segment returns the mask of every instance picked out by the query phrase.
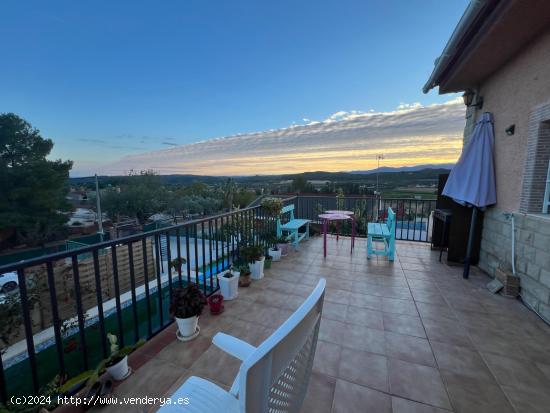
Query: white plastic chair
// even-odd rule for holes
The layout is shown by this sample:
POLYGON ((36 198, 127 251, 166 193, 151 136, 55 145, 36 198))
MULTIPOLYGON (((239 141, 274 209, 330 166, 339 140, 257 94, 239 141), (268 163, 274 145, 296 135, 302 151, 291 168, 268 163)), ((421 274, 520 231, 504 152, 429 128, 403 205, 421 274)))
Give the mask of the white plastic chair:
POLYGON ((311 294, 299 308, 268 338, 260 346, 255 347, 235 337, 222 333, 216 334, 213 339, 214 344, 229 354, 241 360, 242 364, 229 393, 212 382, 192 376, 170 397, 170 404, 166 404, 158 411, 163 413, 174 412, 207 412, 211 413, 226 412, 253 413, 296 413, 300 411, 307 389, 313 364, 318 335, 326 281, 321 279, 311 294), (189 404, 182 403, 186 397, 189 404))

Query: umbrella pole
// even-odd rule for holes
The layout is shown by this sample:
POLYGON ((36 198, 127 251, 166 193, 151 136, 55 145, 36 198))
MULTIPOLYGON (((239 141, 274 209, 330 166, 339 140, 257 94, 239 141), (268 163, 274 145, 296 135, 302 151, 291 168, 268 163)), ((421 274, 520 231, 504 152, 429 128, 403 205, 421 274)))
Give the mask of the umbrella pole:
POLYGON ((470 266, 471 253, 473 246, 474 237, 477 218, 478 210, 477 206, 473 206, 470 228, 466 253, 464 264, 463 278, 467 280, 469 276, 470 266))

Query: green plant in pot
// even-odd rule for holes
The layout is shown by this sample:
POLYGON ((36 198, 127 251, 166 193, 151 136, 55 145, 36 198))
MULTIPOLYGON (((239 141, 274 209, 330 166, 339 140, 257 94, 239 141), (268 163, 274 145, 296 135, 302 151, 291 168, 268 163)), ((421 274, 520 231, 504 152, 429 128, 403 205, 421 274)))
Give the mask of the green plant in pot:
POLYGON ((265 256, 264 267, 264 269, 270 269, 273 259, 273 257, 269 254, 265 256))
POLYGON ((174 259, 170 261, 170 268, 174 271, 178 273, 179 273, 184 270, 183 269, 182 266, 187 263, 186 259, 182 257, 180 258, 174 258, 174 259))
POLYGON ((272 262, 279 261, 281 258, 282 252, 278 245, 278 239, 274 231, 273 233, 269 234, 269 235, 266 240, 268 245, 268 255, 272 257, 272 262))
POLYGON ((217 277, 221 295, 228 301, 237 298, 238 294, 238 290, 239 280, 240 274, 235 271, 229 270, 219 274, 218 273, 217 277))
POLYGON ((271 217, 276 218, 280 215, 283 207, 283 201, 279 198, 269 197, 263 199, 261 203, 261 207, 266 214, 271 217))
POLYGON ((239 268, 239 274, 240 272, 239 281, 239 287, 248 287, 251 283, 251 274, 250 269, 248 264, 242 264, 239 268))
POLYGON ((130 372, 128 365, 128 355, 134 351, 138 347, 142 345, 145 341, 140 341, 133 346, 126 346, 122 348, 119 348, 117 336, 108 332, 107 337, 110 347, 110 357, 102 362, 96 369, 96 375, 99 375, 104 367, 114 380, 120 381, 123 380, 129 376, 130 372))
POLYGON ((258 245, 248 245, 240 248, 240 255, 243 260, 248 263, 250 268, 251 274, 251 280, 257 280, 263 278, 264 272, 263 274, 265 260, 264 251, 262 246, 258 245))
POLYGON ((287 236, 281 235, 283 236, 278 237, 276 243, 281 252, 281 256, 283 257, 287 255, 288 255, 289 244, 289 240, 285 237, 287 236))
POLYGON ((198 319, 201 314, 203 309, 206 304, 206 300, 204 295, 197 284, 190 283, 189 285, 183 288, 176 288, 173 292, 170 310, 171 315, 175 317, 178 327, 178 335, 182 338, 189 338, 198 333, 198 319))

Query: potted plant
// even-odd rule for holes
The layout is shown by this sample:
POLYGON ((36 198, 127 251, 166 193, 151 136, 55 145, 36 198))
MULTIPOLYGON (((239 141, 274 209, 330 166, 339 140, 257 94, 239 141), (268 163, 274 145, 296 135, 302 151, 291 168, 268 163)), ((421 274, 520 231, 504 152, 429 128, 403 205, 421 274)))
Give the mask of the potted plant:
POLYGON ((264 265, 264 269, 269 269, 271 268, 272 260, 273 259, 271 255, 266 255, 265 258, 264 265))
POLYGON ((289 242, 286 238, 285 236, 282 236, 277 239, 277 246, 280 250, 281 252, 281 256, 283 257, 288 255, 288 248, 289 242))
POLYGON ((178 273, 183 270, 182 269, 183 264, 187 263, 186 259, 182 257, 181 258, 177 258, 173 259, 170 263, 170 267, 176 272, 178 273))
POLYGON ((268 242, 270 246, 268 249, 268 256, 271 256, 273 262, 278 261, 281 259, 281 250, 279 247, 277 242, 278 240, 274 233, 268 238, 268 242))
POLYGON ((191 282, 187 287, 175 289, 172 296, 172 300, 170 308, 170 313, 176 320, 180 336, 184 338, 192 336, 197 332, 198 324, 198 319, 201 314, 206 302, 204 295, 198 286, 191 282))
POLYGON ((242 248, 241 249, 240 253, 242 257, 249 265, 252 280, 258 280, 263 278, 264 274, 263 274, 265 258, 262 247, 258 245, 249 245, 242 248))
POLYGON ((248 264, 244 264, 239 267, 240 276, 239 277, 239 287, 247 287, 250 285, 251 281, 251 274, 250 269, 248 264))
POLYGON ((123 349, 119 349, 118 343, 118 339, 116 335, 108 333, 107 338, 110 344, 110 357, 107 361, 105 366, 107 371, 114 380, 119 381, 124 380, 130 373, 128 365, 128 355, 131 351, 131 348, 125 346, 123 349))
POLYGON ((220 314, 223 310, 224 309, 223 302, 224 298, 222 295, 218 294, 213 294, 215 295, 211 295, 208 299, 208 302, 210 309, 211 314, 216 315, 220 314))
POLYGON ((276 218, 279 216, 283 207, 283 201, 279 198, 269 197, 262 200, 261 205, 262 208, 268 216, 276 218))
POLYGON ((218 274, 217 278, 220 289, 221 295, 227 300, 232 300, 238 297, 238 286, 239 278, 240 274, 237 275, 234 271, 227 271, 222 274, 218 274))

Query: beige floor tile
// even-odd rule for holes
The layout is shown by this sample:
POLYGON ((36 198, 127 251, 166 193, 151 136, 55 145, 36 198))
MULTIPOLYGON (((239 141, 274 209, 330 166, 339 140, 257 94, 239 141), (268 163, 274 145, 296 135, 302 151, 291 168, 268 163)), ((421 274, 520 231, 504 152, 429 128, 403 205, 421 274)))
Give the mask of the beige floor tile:
POLYGON ((455 321, 448 319, 424 319, 422 320, 428 339, 431 341, 435 341, 472 348, 473 346, 468 332, 465 328, 461 326, 455 321))
POLYGON ((363 413, 367 412, 386 413, 391 413, 391 399, 389 395, 375 390, 339 379, 336 384, 332 409, 332 413, 363 413))
POLYGON ((390 389, 392 394, 398 396, 433 406, 451 410, 451 405, 446 390, 438 370, 434 368, 430 367, 406 362, 389 358, 389 367, 390 389))
POLYGON ((384 330, 394 332, 396 333, 414 336, 422 338, 427 338, 421 321, 419 317, 404 315, 401 314, 383 313, 384 330))
POLYGON ((337 343, 344 347, 378 354, 385 355, 385 336, 383 330, 373 329, 363 326, 352 324, 347 324, 344 329, 344 335, 340 337, 337 343))
POLYGON ((517 413, 548 413, 550 404, 550 395, 547 390, 543 391, 537 388, 533 389, 519 388, 508 386, 502 386, 503 391, 508 397, 515 409, 517 413))
POLYGON ((384 326, 383 323, 382 312, 377 311, 359 307, 349 306, 347 313, 346 322, 353 324, 360 325, 376 329, 383 330, 384 326))
POLYGON ((393 396, 392 399, 392 412, 395 413, 449 413, 449 410, 445 410, 424 404, 400 398, 393 396))
POLYGON ((513 413, 514 411, 500 387, 495 384, 491 384, 487 382, 481 382, 443 370, 441 372, 446 386, 455 412, 458 413, 513 413))
POLYGON ((432 341, 431 345, 439 367, 441 369, 448 370, 463 376, 471 378, 480 381, 487 381, 494 384, 495 378, 489 369, 481 356, 477 351, 470 348, 432 341))
POLYGON ((380 355, 344 348, 341 352, 339 367, 338 372, 338 377, 348 381, 369 387, 378 390, 388 392, 388 378, 387 361, 386 357, 380 355))
POLYGON ((507 385, 520 388, 539 389, 543 392, 550 390, 550 381, 538 367, 533 363, 527 361, 499 355, 487 353, 482 354, 492 372, 495 376, 497 381, 502 385, 507 385))
POLYGON ((385 331, 386 345, 386 355, 389 357, 410 362, 435 367, 436 365, 435 360, 429 343, 426 339, 385 331))
POLYGON ((348 308, 347 304, 342 304, 330 302, 327 301, 323 304, 322 317, 334 320, 345 322, 347 314, 348 308))
POLYGON ((310 378, 307 392, 302 407, 301 412, 306 413, 314 412, 317 413, 329 413, 331 412, 336 382, 336 378, 313 372, 310 378))
POLYGON ((210 337, 200 335, 192 341, 186 342, 181 342, 177 340, 168 345, 153 358, 155 359, 161 360, 172 363, 183 368, 187 369, 212 345, 210 337))
POLYGON ((318 340, 314 361, 313 370, 319 373, 336 377, 338 373, 338 369, 340 361, 341 346, 326 341, 318 340))
POLYGON ((404 300, 388 298, 384 297, 382 300, 382 310, 383 312, 400 314, 414 316, 419 316, 414 302, 410 300, 404 300))

